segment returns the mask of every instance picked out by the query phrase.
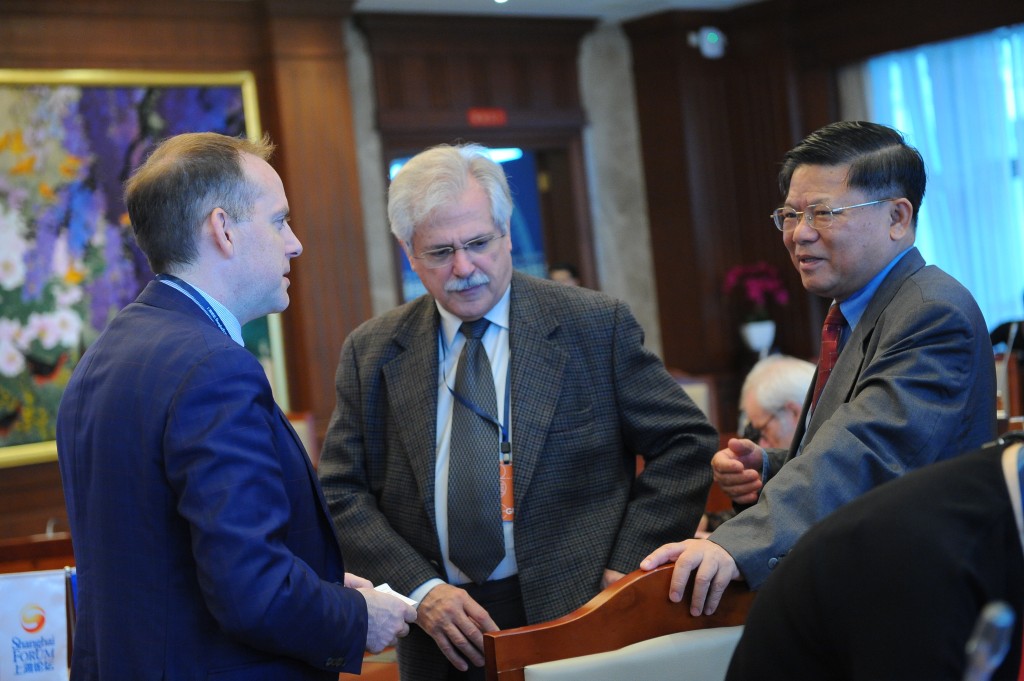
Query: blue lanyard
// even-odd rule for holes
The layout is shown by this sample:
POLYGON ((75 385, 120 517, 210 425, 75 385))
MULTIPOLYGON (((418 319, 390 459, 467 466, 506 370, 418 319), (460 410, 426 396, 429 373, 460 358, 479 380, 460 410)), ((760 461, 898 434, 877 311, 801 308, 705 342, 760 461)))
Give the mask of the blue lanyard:
POLYGON ((224 334, 230 336, 229 332, 220 317, 207 299, 192 286, 183 280, 171 274, 161 273, 156 276, 156 280, 172 282, 177 286, 184 290, 200 307, 205 313, 217 326, 224 334))
MULTIPOLYGON (((448 385, 446 374, 443 374, 446 387, 455 399, 475 414, 498 427, 501 435, 500 450, 502 463, 507 465, 512 463, 512 452, 508 426, 510 415, 510 380, 511 361, 509 360, 506 373, 504 396, 504 422, 489 414, 457 392, 452 386, 448 385)), ((442 338, 442 349, 443 353, 442 368, 446 361, 446 348, 442 338)))

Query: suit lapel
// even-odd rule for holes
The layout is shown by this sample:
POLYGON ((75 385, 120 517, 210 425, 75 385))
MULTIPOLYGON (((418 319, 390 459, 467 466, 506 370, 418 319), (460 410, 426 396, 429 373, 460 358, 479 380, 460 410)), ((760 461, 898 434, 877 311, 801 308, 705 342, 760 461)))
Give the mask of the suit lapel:
POLYGON ((513 275, 510 308, 511 408, 511 429, 514 464, 514 491, 517 505, 525 494, 541 456, 560 394, 566 359, 564 350, 549 339, 559 326, 538 303, 539 298, 528 279, 520 275, 513 275))
POLYGON ((841 352, 808 426, 808 437, 812 437, 825 420, 847 401, 864 368, 865 350, 874 332, 878 318, 887 307, 908 278, 924 266, 925 262, 916 248, 912 248, 900 261, 886 277, 875 293, 841 352))
MULTIPOLYGON (((316 472, 301 439, 284 412, 275 404, 275 410, 282 426, 290 436, 293 444, 292 454, 302 457, 308 476, 310 484, 317 499, 323 515, 331 524, 332 517, 316 472)), ((340 548, 337 555, 340 559, 340 548)))
POLYGON ((395 421, 388 426, 396 429, 421 494, 432 523, 436 526, 434 503, 434 487, 436 452, 436 441, 438 356, 437 335, 439 317, 433 297, 423 296, 395 333, 393 341, 398 347, 397 355, 382 367, 388 402, 388 412, 395 421))

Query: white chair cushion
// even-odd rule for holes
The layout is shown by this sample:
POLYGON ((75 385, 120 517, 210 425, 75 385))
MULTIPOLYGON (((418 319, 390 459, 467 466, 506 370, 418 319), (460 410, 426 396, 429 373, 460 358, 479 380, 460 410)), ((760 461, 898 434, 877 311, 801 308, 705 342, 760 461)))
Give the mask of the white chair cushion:
POLYGON ((639 642, 617 650, 527 666, 524 671, 526 681, 620 681, 627 679, 646 679, 669 678, 681 681, 723 681, 732 655, 743 630, 742 625, 681 632, 639 642))

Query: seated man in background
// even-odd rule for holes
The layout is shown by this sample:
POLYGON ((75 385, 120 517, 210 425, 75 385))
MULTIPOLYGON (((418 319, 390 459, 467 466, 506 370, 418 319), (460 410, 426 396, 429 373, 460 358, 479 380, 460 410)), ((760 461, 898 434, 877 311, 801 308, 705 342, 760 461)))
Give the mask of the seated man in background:
POLYGON ((749 431, 744 430, 744 436, 766 448, 789 448, 796 430, 803 403, 814 375, 815 365, 799 358, 783 355, 770 355, 756 363, 747 376, 741 390, 740 407, 747 420, 749 431))
POLYGON ((581 280, 577 268, 569 262, 559 262, 551 265, 548 270, 548 278, 553 281, 572 286, 581 286, 581 280))
POLYGON ((765 449, 748 439, 732 439, 711 461, 715 479, 736 504, 752 504, 705 539, 690 539, 661 547, 640 563, 645 570, 675 560, 669 598, 678 602, 691 573, 695 574, 690 613, 714 612, 729 581, 743 579, 757 590, 802 535, 814 524, 863 493, 910 470, 978 448, 995 437, 995 374, 992 348, 985 322, 971 294, 949 275, 926 263, 914 245, 917 219, 927 182, 923 159, 895 129, 869 122, 838 122, 814 132, 784 157, 779 180, 785 203, 771 215, 807 291, 833 300, 822 334, 822 348, 813 389, 807 394, 790 449, 765 449))
POLYGON ((728 672, 727 681, 789 681, 795 679, 829 679, 838 681, 928 679, 1017 679, 1021 658, 1022 618, 1024 611, 1024 551, 1022 547, 1020 499, 1024 454, 1020 444, 996 445, 916 471, 861 496, 810 530, 766 582, 754 602, 728 672), (982 609, 994 600, 1007 603, 1015 615, 1008 652, 991 677, 964 673, 968 657, 964 649, 982 609))
MULTIPOLYGON (((742 436, 766 448, 789 448, 796 428, 803 402, 814 375, 815 365, 795 357, 784 355, 771 355, 758 361, 746 376, 741 391, 740 406, 746 426, 741 429, 742 436)), ((706 537, 722 523, 735 515, 734 508, 704 515, 695 536, 706 537)))

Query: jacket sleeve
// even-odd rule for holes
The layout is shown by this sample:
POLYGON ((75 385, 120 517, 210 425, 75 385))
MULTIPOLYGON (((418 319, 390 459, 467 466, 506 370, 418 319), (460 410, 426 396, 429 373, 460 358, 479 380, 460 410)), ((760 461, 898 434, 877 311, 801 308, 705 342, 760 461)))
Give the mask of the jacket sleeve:
POLYGON ((200 588, 210 612, 226 632, 254 648, 302 660, 316 668, 359 672, 366 639, 368 614, 364 597, 356 591, 324 579, 289 547, 289 542, 302 541, 303 531, 313 535, 305 541, 324 541, 322 533, 312 534, 321 510, 300 448, 283 451, 276 445, 282 426, 266 377, 258 363, 247 352, 214 351, 187 373, 170 406, 164 446, 167 478, 178 499, 178 512, 189 523, 200 588), (316 505, 315 512, 295 507, 299 504, 316 505), (304 514, 301 527, 295 519, 304 514))
POLYGON ((613 364, 614 393, 620 417, 624 441, 629 450, 643 456, 645 468, 635 481, 608 567, 626 573, 636 569, 647 554, 662 543, 681 540, 693 535, 705 507, 712 476, 710 462, 717 444, 717 434, 704 415, 666 370, 661 360, 643 346, 643 332, 625 304, 618 302, 614 311, 613 364))
MULTIPOLYGON (((421 502, 409 460, 391 438, 398 437, 388 403, 388 391, 395 388, 384 384, 383 366, 390 357, 390 342, 373 342, 390 336, 387 330, 364 333, 357 330, 344 342, 336 375, 336 405, 325 439, 318 472, 348 564, 358 573, 376 582, 385 582, 405 595, 428 580, 443 576, 434 525, 421 502), (436 565, 424 556, 438 556, 436 565), (414 546, 406 537, 414 537, 418 544, 414 546)), ((429 449, 433 443, 423 443, 429 449)))
MULTIPOLYGON (((860 363, 851 388, 831 414, 806 437, 799 454, 784 464, 765 485, 757 503, 720 527, 709 538, 730 552, 751 588, 758 588, 798 539, 812 525, 857 496, 908 471, 979 446, 994 435, 994 370, 987 333, 974 304, 959 304, 955 296, 924 292, 911 278, 881 314, 860 347, 847 348, 860 363)), ((838 375, 833 373, 826 395, 838 375)), ((818 408, 824 408, 825 393, 818 408)))

